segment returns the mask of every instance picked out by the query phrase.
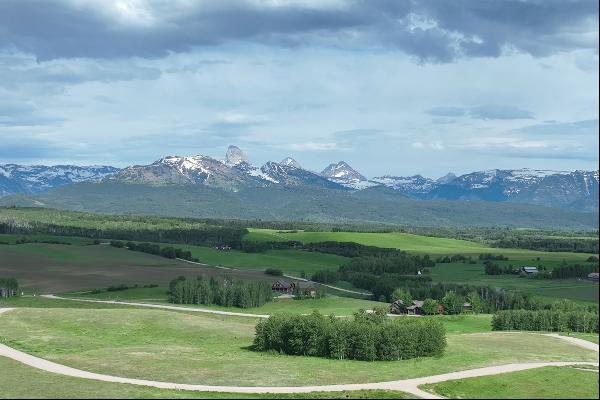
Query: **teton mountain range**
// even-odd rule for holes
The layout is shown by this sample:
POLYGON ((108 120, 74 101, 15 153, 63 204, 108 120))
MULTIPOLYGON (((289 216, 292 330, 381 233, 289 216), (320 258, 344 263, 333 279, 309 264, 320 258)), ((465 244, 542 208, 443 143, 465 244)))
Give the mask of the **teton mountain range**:
POLYGON ((236 146, 229 146, 224 161, 203 155, 187 156, 167 156, 149 165, 131 166, 123 169, 107 166, 76 166, 68 165, 46 166, 26 166, 11 164, 0 165, 0 197, 16 193, 34 195, 66 185, 81 182, 98 182, 104 180, 155 185, 198 184, 228 190, 238 190, 245 187, 294 186, 313 186, 343 190, 362 190, 373 187, 384 186, 408 197, 425 200, 463 200, 508 201, 595 211, 598 207, 598 171, 554 171, 529 169, 480 171, 458 176, 451 173, 436 180, 418 175, 408 177, 385 175, 368 179, 344 161, 331 164, 319 173, 305 169, 291 157, 287 157, 280 162, 269 162, 261 167, 253 166, 244 152, 236 146))

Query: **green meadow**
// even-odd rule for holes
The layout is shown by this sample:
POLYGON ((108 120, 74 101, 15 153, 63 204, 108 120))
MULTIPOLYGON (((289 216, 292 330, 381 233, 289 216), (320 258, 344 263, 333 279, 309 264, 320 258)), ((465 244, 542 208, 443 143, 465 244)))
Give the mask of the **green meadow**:
POLYGON ((461 324, 469 332, 475 330, 463 321, 455 324, 455 333, 447 333, 448 346, 443 356, 400 361, 370 362, 351 360, 337 360, 254 352, 251 347, 256 319, 152 310, 117 308, 80 309, 76 308, 20 308, 0 316, 2 331, 0 341, 7 345, 49 360, 88 371, 126 377, 197 384, 259 386, 308 385, 386 381, 461 370, 505 363, 536 361, 597 361, 597 354, 554 338, 523 333, 458 333, 461 324))
POLYGON ((474 398, 485 399, 597 399, 599 394, 598 387, 598 372, 584 371, 568 367, 545 367, 545 368, 522 371, 489 376, 442 382, 437 384, 425 385, 421 388, 447 398, 456 399, 474 398))

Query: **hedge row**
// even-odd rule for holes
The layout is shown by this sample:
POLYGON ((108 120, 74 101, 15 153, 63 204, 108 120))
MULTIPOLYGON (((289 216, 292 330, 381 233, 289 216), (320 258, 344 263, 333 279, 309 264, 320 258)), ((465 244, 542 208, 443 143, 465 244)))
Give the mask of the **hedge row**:
POLYGON ((356 316, 354 320, 349 320, 332 317, 325 317, 317 312, 310 315, 276 315, 258 323, 253 347, 259 351, 276 351, 284 354, 323 357, 335 359, 350 359, 370 361, 381 360, 398 360, 441 355, 446 347, 445 329, 442 324, 437 320, 412 318, 388 319, 385 314, 371 316, 364 313, 356 316))

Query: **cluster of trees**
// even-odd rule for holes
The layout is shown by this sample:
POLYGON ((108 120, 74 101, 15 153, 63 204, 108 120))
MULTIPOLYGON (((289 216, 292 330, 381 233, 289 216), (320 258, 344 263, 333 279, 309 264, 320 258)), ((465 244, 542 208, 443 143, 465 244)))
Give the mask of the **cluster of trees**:
POLYGON ((579 253, 598 253, 599 249, 599 239, 575 237, 571 238, 565 237, 508 237, 497 241, 494 244, 495 247, 506 248, 521 248, 542 251, 574 252, 579 253))
MULTIPOLYGON (((108 287, 104 289, 94 289, 90 292, 93 294, 97 294, 107 292, 113 292, 122 291, 130 289, 135 289, 140 287, 141 286, 137 284, 131 285, 124 284, 121 284, 117 285, 113 285, 108 287)), ((155 288, 159 286, 158 284, 146 284, 141 287, 145 288, 155 288)))
POLYGON ((121 241, 111 241, 109 245, 119 248, 126 248, 132 251, 137 251, 172 259, 176 259, 177 258, 195 262, 199 261, 198 259, 193 257, 190 251, 170 246, 161 247, 157 244, 151 243, 139 243, 129 242, 125 243, 121 241))
POLYGON ((10 297, 17 296, 19 291, 19 286, 18 281, 14 278, 0 278, 0 298, 6 298, 10 297))
POLYGON ((410 255, 404 252, 397 253, 399 254, 384 257, 380 256, 373 256, 357 257, 352 259, 346 264, 340 266, 339 271, 342 275, 346 276, 350 274, 359 272, 368 273, 376 275, 391 274, 416 275, 421 270, 435 266, 435 262, 430 259, 429 255, 420 256, 410 255))
POLYGON ((597 264, 596 265, 568 264, 564 263, 559 266, 554 268, 551 275, 553 279, 583 278, 586 278, 590 273, 599 271, 599 268, 597 264))
POLYGON ((211 246, 226 244, 234 248, 241 248, 242 238, 248 233, 247 229, 237 226, 227 226, 211 225, 191 219, 102 215, 86 213, 69 212, 59 213, 53 210, 13 209, 9 215, 0 221, 0 233, 15 234, 33 234, 37 233, 61 236, 71 236, 86 237, 94 239, 115 239, 119 240, 181 243, 211 246))
POLYGON ((512 265, 508 265, 503 267, 487 259, 484 263, 484 270, 486 275, 493 275, 512 274, 514 273, 512 265))
POLYGON ((281 269, 275 268, 268 268, 264 271, 267 275, 278 276, 283 276, 283 272, 281 269))
POLYGON ((508 257, 507 257, 503 255, 496 255, 489 253, 481 253, 478 258, 483 261, 485 260, 494 261, 505 261, 509 260, 508 257))
POLYGON ((171 281, 169 285, 169 292, 168 296, 169 302, 177 304, 191 304, 218 305, 228 307, 238 307, 242 308, 259 307, 268 302, 272 301, 273 295, 271 287, 267 282, 259 281, 237 281, 227 278, 221 281, 214 278, 206 279, 201 276, 193 280, 189 280, 181 276, 171 281))
POLYGON ((352 242, 344 242, 326 241, 324 242, 317 242, 304 244, 302 248, 311 251, 323 253, 334 254, 350 258, 371 256, 376 257, 386 257, 400 255, 404 252, 397 249, 389 248, 384 248, 373 246, 368 246, 352 242))
POLYGON ((311 278, 312 281, 321 283, 326 284, 331 284, 336 282, 340 280, 340 275, 337 271, 331 270, 319 270, 312 275, 311 278))
POLYGON ((458 254, 456 255, 439 257, 434 261, 437 263, 454 263, 459 262, 473 264, 477 262, 473 260, 471 256, 466 256, 458 254))
POLYGON ((317 312, 310 315, 275 315, 257 324, 254 348, 259 351, 276 351, 284 354, 323 357, 335 359, 351 359, 368 361, 383 360, 398 360, 441 355, 446 347, 445 329, 439 321, 430 319, 389 319, 385 316, 386 310, 377 310, 374 314, 369 314, 363 311, 356 314, 353 320, 325 317, 317 312))
POLYGON ((598 313, 584 310, 576 310, 568 311, 557 309, 552 309, 548 310, 508 310, 500 311, 493 316, 492 323, 493 330, 499 331, 510 330, 565 332, 569 331, 576 332, 591 332, 598 333, 598 313))

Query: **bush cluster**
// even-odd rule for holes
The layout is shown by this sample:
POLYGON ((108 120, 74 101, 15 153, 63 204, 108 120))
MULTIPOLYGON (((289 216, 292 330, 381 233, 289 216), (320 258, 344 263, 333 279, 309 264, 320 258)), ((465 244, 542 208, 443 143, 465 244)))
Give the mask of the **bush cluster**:
POLYGON ((431 319, 410 318, 388 319, 381 310, 374 314, 358 313, 353 320, 326 317, 315 311, 312 315, 276 315, 258 323, 253 347, 259 351, 276 351, 284 354, 323 357, 335 359, 351 359, 368 361, 383 360, 398 360, 441 355, 446 347, 445 329, 439 321, 431 319))

